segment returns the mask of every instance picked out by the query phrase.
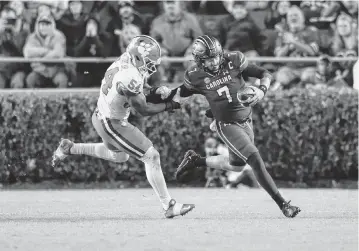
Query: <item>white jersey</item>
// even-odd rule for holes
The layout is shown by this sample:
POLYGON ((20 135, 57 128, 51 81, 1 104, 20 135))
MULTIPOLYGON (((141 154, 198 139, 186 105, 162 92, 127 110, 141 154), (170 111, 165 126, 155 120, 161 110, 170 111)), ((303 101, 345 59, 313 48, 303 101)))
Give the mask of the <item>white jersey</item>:
POLYGON ((128 53, 123 53, 121 57, 112 64, 107 70, 101 84, 100 96, 97 103, 98 109, 102 116, 113 119, 127 120, 129 116, 130 112, 130 106, 126 97, 126 96, 120 94, 121 89, 125 89, 130 92, 138 94, 143 92, 143 86, 145 79, 139 71, 131 62, 128 53))

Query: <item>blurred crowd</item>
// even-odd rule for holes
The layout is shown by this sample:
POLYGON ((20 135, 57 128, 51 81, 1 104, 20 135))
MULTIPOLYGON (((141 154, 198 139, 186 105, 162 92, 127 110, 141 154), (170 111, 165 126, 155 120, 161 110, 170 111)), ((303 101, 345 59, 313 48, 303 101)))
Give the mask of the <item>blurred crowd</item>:
MULTIPOLYGON (((179 57, 190 55, 192 42, 198 35, 207 34, 215 36, 220 40, 225 50, 239 50, 249 57, 265 56, 274 57, 321 57, 317 62, 260 63, 274 73, 275 79, 272 85, 274 89, 311 85, 319 87, 328 86, 353 87, 353 62, 332 63, 329 57, 349 57, 358 55, 358 1, 186 1, 110 1, 48 0, 18 1, 0 1, 0 57, 50 58, 77 57, 118 57, 125 49, 132 37, 141 34, 150 35, 159 41, 164 56, 179 57)), ((38 62, 24 63, 0 61, 0 88, 99 87, 105 70, 111 63, 42 63, 38 62)), ((177 83, 182 81, 185 68, 190 62, 174 63, 163 62, 159 70, 149 81, 150 86, 162 83, 177 83)))

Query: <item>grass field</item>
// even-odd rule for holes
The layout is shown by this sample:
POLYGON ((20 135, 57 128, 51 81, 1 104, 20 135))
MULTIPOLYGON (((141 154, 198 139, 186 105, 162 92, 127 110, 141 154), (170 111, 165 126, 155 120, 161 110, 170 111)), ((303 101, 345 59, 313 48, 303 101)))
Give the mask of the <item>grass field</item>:
POLYGON ((0 250, 57 251, 74 250, 99 251, 116 250, 153 251, 162 250, 167 251, 194 250, 198 251, 215 250, 265 250, 336 251, 340 250, 347 251, 358 250, 358 190, 294 190, 287 189, 282 191, 285 196, 302 208, 302 212, 294 219, 286 219, 263 190, 242 188, 235 190, 213 189, 185 189, 171 189, 171 195, 179 201, 196 204, 196 209, 185 216, 169 220, 164 217, 156 197, 151 189, 106 190, 21 191, 0 191, 0 250))

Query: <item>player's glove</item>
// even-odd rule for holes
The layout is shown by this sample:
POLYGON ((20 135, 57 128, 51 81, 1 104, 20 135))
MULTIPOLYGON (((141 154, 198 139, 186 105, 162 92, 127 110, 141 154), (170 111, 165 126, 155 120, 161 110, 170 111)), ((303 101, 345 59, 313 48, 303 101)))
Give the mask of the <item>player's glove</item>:
POLYGON ((207 111, 206 109, 205 116, 209 118, 214 118, 213 114, 211 110, 212 109, 208 109, 207 111))
POLYGON ((165 86, 161 86, 157 88, 156 87, 155 93, 160 95, 162 100, 163 100, 167 99, 170 95, 172 90, 165 86))
POLYGON ((172 100, 173 101, 169 101, 165 103, 166 106, 165 111, 173 112, 176 109, 180 109, 181 107, 181 105, 179 103, 172 100))
POLYGON ((172 90, 164 86, 160 86, 162 87, 155 87, 151 88, 149 93, 150 94, 146 95, 146 102, 157 104, 160 103, 164 103, 168 102, 172 100, 176 93, 176 89, 172 90))
POLYGON ((253 97, 251 97, 244 101, 242 101, 244 106, 253 106, 257 104, 260 100, 262 100, 265 94, 265 92, 257 87, 253 86, 251 86, 254 91, 255 92, 253 97))

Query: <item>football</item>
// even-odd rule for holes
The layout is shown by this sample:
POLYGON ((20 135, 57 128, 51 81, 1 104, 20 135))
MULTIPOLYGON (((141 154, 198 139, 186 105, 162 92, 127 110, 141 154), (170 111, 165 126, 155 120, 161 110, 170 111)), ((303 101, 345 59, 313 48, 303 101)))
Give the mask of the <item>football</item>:
POLYGON ((250 86, 247 86, 242 89, 242 90, 237 93, 237 97, 240 102, 245 102, 250 98, 252 98, 255 94, 255 92, 254 87, 250 86))

